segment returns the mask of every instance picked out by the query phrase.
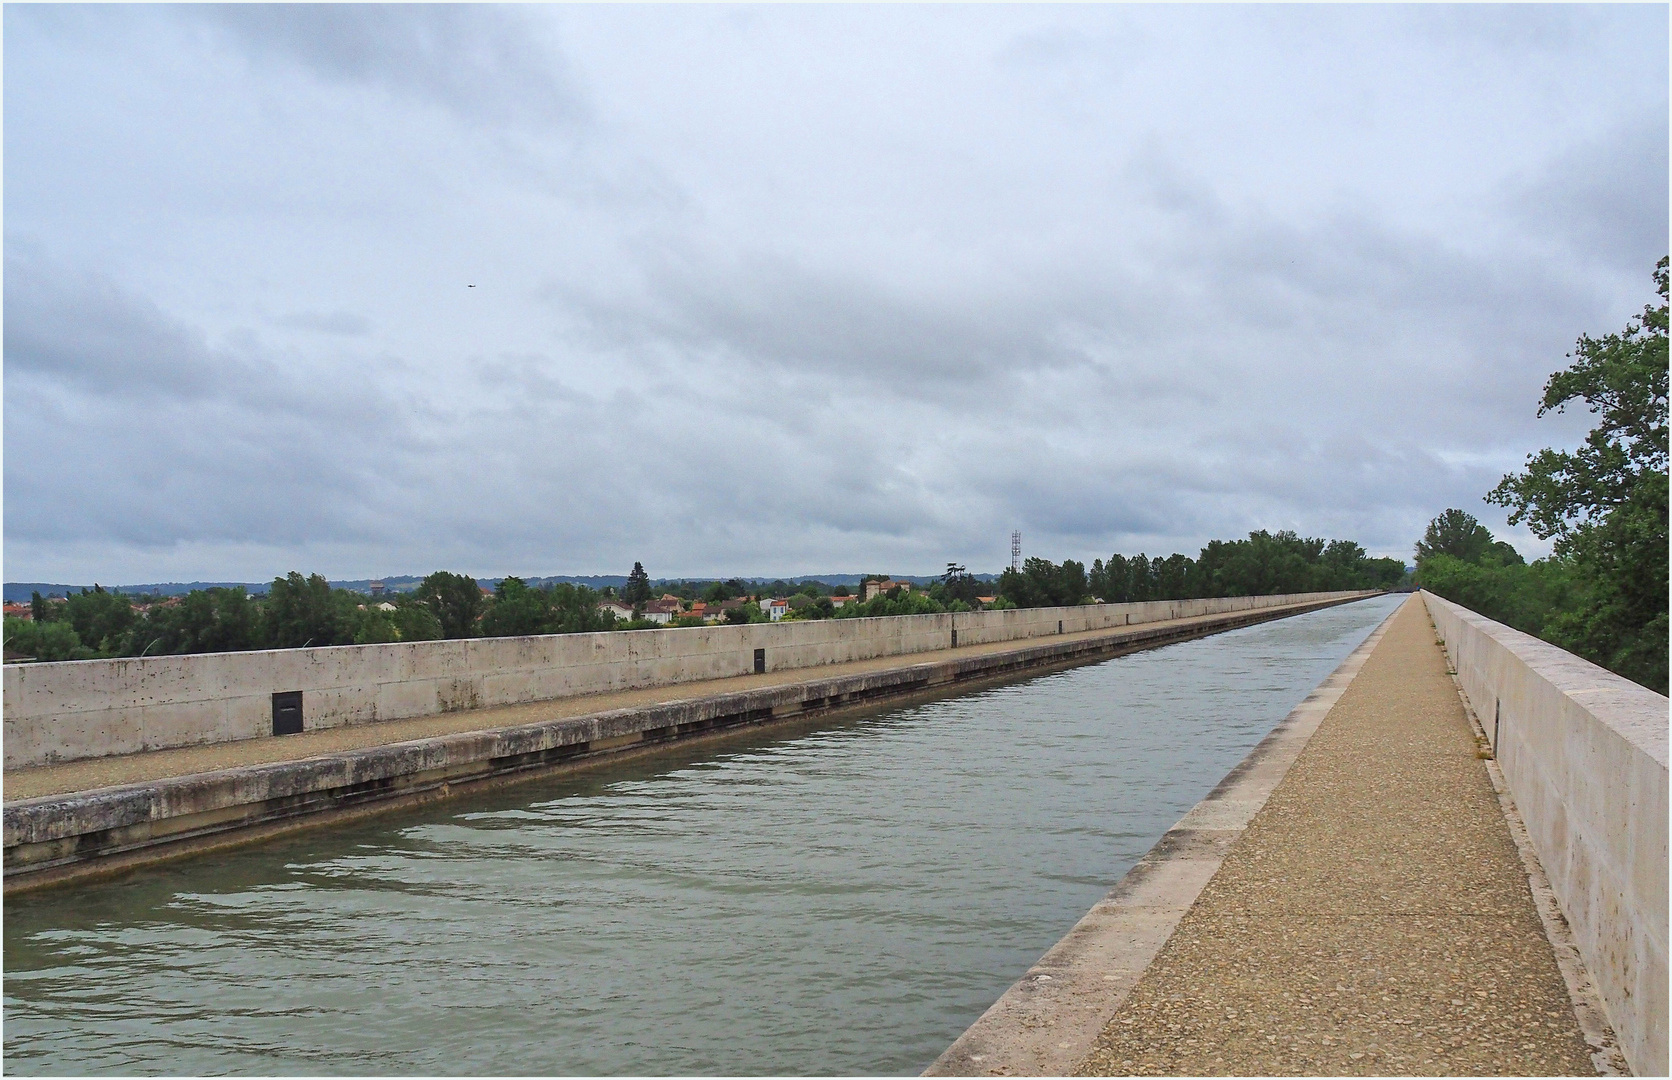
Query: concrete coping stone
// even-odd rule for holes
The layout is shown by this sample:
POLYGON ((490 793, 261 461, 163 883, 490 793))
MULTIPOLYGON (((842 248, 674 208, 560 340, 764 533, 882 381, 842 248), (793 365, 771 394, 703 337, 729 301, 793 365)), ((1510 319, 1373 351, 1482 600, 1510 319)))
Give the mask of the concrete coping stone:
POLYGON ((1669 702, 1668 698, 1549 643, 1424 591, 1422 595, 1427 603, 1442 605, 1446 611, 1511 653, 1552 689, 1583 707, 1600 722, 1664 768, 1668 767, 1669 721, 1669 702))

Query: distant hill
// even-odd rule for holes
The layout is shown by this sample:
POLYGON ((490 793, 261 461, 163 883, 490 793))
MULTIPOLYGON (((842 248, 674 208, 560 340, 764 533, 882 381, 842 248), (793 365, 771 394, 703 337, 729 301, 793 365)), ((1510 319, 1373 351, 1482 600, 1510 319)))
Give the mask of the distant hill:
MULTIPOLYGON (((106 590, 134 594, 140 593, 165 596, 182 595, 194 590, 215 587, 235 587, 241 585, 250 591, 266 592, 266 582, 259 586, 238 582, 198 582, 185 583, 172 582, 138 585, 104 586, 106 590)), ((3 588, 3 597, 6 602, 26 602, 30 600, 33 592, 38 591, 44 596, 67 596, 93 587, 93 585, 29 582, 5 582, 3 588)))
MULTIPOLYGON (((811 582, 817 582, 833 586, 838 585, 856 586, 867 576, 863 574, 833 574, 804 575, 785 577, 741 577, 742 581, 752 584, 762 584, 781 581, 787 584, 799 585, 811 582)), ((893 574, 892 580, 910 582, 916 585, 924 585, 941 580, 941 574, 914 575, 910 574, 893 574)), ((713 581, 712 577, 679 578, 657 579, 656 584, 684 581, 713 581)), ((978 581, 997 581, 998 574, 974 574, 978 581)), ((730 576, 719 580, 731 580, 730 576)))
MULTIPOLYGON (((271 582, 192 581, 103 586, 108 590, 131 594, 172 596, 213 587, 242 587, 252 594, 265 594, 271 582)), ((4 582, 3 593, 5 602, 27 602, 37 590, 44 596, 67 596, 93 587, 92 583, 74 584, 31 582, 4 582)), ((545 586, 563 582, 599 589, 608 586, 620 589, 627 583, 626 575, 550 575, 524 577, 530 585, 545 586)), ((780 578, 757 576, 740 578, 750 584, 763 584, 777 581, 797 585, 813 582, 835 585, 857 586, 863 579, 864 574, 814 574, 780 578)), ((371 580, 381 580, 389 592, 409 592, 422 581, 422 575, 400 575, 374 579, 331 580, 332 587, 368 592, 371 580)), ((895 579, 921 585, 938 580, 940 575, 894 575, 895 579)), ((714 577, 654 578, 652 585, 669 585, 682 581, 712 581, 714 577)), ((496 587, 501 578, 478 578, 481 584, 490 588, 496 587)), ((976 574, 978 581, 995 581, 998 574, 976 574)))

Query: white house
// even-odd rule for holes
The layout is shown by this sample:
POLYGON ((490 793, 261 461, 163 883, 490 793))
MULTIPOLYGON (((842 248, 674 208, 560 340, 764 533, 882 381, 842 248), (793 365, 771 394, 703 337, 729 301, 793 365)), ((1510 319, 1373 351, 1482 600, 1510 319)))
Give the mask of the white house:
POLYGON ((668 624, 683 611, 683 606, 677 598, 668 597, 663 599, 650 601, 645 605, 642 615, 644 619, 661 624, 668 624))

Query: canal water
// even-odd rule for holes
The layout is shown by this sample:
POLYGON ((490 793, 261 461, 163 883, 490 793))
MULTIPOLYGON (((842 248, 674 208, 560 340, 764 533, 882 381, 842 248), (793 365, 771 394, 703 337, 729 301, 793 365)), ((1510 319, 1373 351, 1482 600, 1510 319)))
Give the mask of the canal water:
POLYGON ((4 904, 4 1068, 7 1073, 346 1074, 907 1074, 926 1067, 1403 599, 1390 595, 939 700, 763 732, 567 778, 554 778, 139 872, 119 880, 9 899, 4 904))

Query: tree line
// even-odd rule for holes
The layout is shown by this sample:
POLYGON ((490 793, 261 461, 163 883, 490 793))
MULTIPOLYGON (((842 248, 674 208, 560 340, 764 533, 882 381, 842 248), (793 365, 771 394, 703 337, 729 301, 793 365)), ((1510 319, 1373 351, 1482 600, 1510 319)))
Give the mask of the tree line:
POLYGON ((1261 530, 1242 540, 1210 542, 1195 559, 1176 553, 1167 557, 1111 555, 1108 561, 1094 559, 1090 570, 1072 558, 1059 564, 1043 558, 1029 557, 1019 570, 1006 569, 994 584, 983 584, 960 565, 949 564, 946 573, 926 589, 896 588, 866 601, 835 608, 818 587, 808 585, 790 597, 790 618, 847 618, 951 612, 988 608, 1068 606, 1097 602, 1120 603, 1144 601, 1364 589, 1392 589, 1408 583, 1409 573, 1402 559, 1372 558, 1354 541, 1303 538, 1291 531, 1272 533, 1261 530), (990 601, 982 603, 982 593, 991 593, 990 601))
POLYGON ((274 579, 265 595, 250 595, 241 587, 202 589, 165 601, 92 587, 58 602, 33 594, 30 619, 5 619, 6 651, 47 661, 431 640, 450 638, 579 632, 612 629, 617 620, 598 609, 599 593, 587 587, 562 583, 534 589, 516 577, 502 578, 492 596, 485 596, 474 577, 443 571, 427 575, 413 592, 379 597, 331 587, 321 575, 295 572, 274 579))
POLYGON ((1484 500, 1510 509, 1509 523, 1525 523, 1538 538, 1555 540, 1551 555, 1530 564, 1465 511, 1450 508, 1431 522, 1416 550, 1418 583, 1431 591, 1483 615, 1539 637, 1665 695, 1668 686, 1668 259, 1661 259, 1654 274, 1660 305, 1648 307, 1621 332, 1594 339, 1582 334, 1569 358, 1574 362, 1548 379, 1538 412, 1540 417, 1581 401, 1599 420, 1576 451, 1542 450, 1528 457, 1524 471, 1505 476, 1484 500))
POLYGON ((1178 553, 1163 557, 1111 555, 1107 561, 1095 558, 1089 571, 1078 561, 1066 560, 1060 565, 1038 558, 1027 559, 1019 572, 1007 569, 998 580, 999 594, 1021 607, 1073 605, 1092 597, 1111 603, 1346 590, 1398 588, 1406 578, 1406 565, 1399 559, 1370 557, 1356 541, 1303 538, 1291 531, 1269 532, 1261 529, 1238 541, 1210 541, 1195 559, 1178 553))
POLYGON ((1202 597, 1255 597, 1290 592, 1331 592, 1353 588, 1399 588, 1407 573, 1399 558, 1371 558, 1354 540, 1321 540, 1292 533, 1261 530, 1247 534, 1247 540, 1211 540, 1194 559, 1179 553, 1165 557, 1110 555, 1109 562, 1093 557, 1091 571, 1071 558, 1058 565, 1042 558, 1028 558, 1020 570, 1005 570, 998 580, 998 592, 1019 607, 1079 604, 1091 596, 1110 604, 1133 604, 1147 600, 1190 600, 1202 597))
MULTIPOLYGON (((508 576, 488 595, 470 575, 441 571, 427 575, 413 592, 379 597, 331 587, 321 575, 295 572, 274 579, 265 594, 250 595, 241 587, 211 587, 164 601, 93 587, 57 601, 34 594, 30 620, 8 618, 4 625, 7 654, 64 660, 638 629, 660 626, 639 617, 652 592, 649 576, 637 561, 619 595, 565 582, 538 587, 508 576), (619 619, 599 605, 614 598, 633 609, 633 618, 619 619)), ((925 588, 899 584, 861 603, 847 587, 819 582, 751 584, 739 578, 658 584, 664 595, 728 605, 721 620, 732 625, 768 621, 758 597, 787 597, 787 619, 855 618, 1090 603, 1396 586, 1405 567, 1396 559, 1369 559, 1356 543, 1256 532, 1246 540, 1210 543, 1197 559, 1112 556, 1094 561, 1089 575, 1082 563, 1029 558, 1020 572, 1006 571, 996 583, 985 583, 956 563, 925 588)), ((672 619, 673 626, 701 625, 702 617, 688 613, 672 619)), ((888 580, 876 573, 865 580, 888 580)))

